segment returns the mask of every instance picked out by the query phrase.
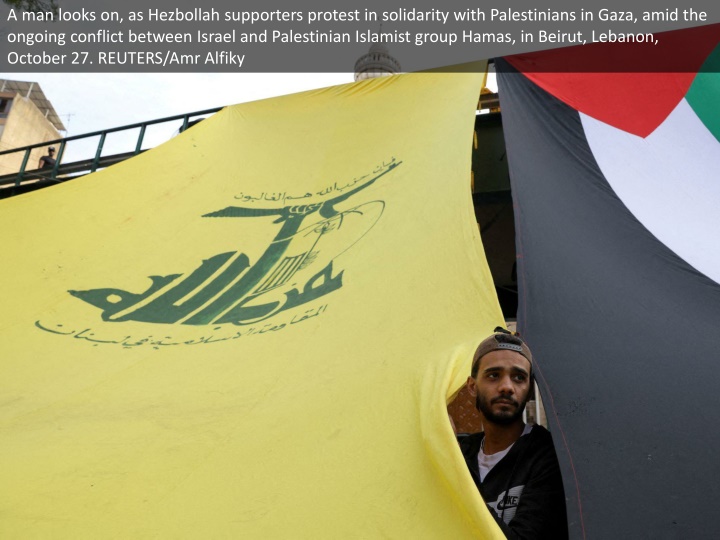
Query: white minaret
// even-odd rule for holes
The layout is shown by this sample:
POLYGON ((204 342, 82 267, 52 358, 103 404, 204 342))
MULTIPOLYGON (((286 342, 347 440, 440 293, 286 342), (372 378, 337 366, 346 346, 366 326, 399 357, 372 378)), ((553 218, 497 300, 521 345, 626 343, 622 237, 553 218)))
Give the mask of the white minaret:
POLYGON ((401 69, 399 62, 390 54, 387 48, 382 44, 378 43, 371 46, 368 53, 364 54, 356 61, 354 70, 355 72, 354 79, 357 81, 399 73, 401 69))

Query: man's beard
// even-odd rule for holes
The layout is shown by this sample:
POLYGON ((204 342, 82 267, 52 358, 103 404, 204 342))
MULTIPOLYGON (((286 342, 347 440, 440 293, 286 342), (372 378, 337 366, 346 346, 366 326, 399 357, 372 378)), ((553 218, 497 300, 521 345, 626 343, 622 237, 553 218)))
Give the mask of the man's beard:
POLYGON ((481 396, 477 394, 476 401, 476 407, 482 414, 485 420, 496 425, 510 425, 517 421, 522 415, 526 405, 527 399, 521 403, 511 397, 497 397, 489 403, 481 396), (505 411, 498 413, 493 412, 492 407, 493 401, 498 399, 511 400, 517 408, 515 410, 505 411))

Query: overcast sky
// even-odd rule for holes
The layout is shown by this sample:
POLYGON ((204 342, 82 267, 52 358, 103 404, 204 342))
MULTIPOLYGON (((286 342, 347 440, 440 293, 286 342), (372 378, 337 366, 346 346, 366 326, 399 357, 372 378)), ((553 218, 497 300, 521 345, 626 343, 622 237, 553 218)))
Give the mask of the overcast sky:
MULTIPOLYGON (((0 78, 38 82, 67 129, 63 136, 72 136, 200 110, 268 98, 313 89, 353 82, 353 73, 293 74, 268 73, 164 74, 68 74, 46 73, 0 73, 0 78)), ((139 130, 109 136, 103 150, 103 156, 134 150, 139 130)), ((168 140, 176 133, 181 122, 176 121, 147 130, 143 147, 150 148, 168 140)), ((96 138, 80 143, 69 143, 62 160, 68 162, 93 157, 98 142, 96 138)), ((494 80, 487 85, 494 89, 494 80)))
MULTIPOLYGON (((200 110, 256 100, 354 81, 353 74, 257 74, 253 73, 183 74, 67 74, 45 73, 0 73, 0 78, 38 82, 67 129, 67 136, 76 135, 200 110)), ((154 146, 172 137, 181 123, 174 122, 157 128, 146 134, 147 147, 154 146)), ((122 137, 117 135, 105 145, 104 154, 133 150, 137 136, 137 132, 122 137)), ((63 161, 72 161, 93 156, 97 141, 84 145, 69 145, 63 161)))

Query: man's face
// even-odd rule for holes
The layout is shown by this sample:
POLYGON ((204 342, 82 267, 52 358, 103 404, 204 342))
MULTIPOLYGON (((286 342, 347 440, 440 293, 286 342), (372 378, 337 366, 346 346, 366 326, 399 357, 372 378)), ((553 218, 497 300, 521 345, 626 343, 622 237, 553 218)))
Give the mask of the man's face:
POLYGON ((468 383, 472 394, 474 385, 475 391, 477 408, 483 415, 486 421, 500 425, 511 425, 521 417, 530 392, 530 363, 525 357, 516 352, 508 350, 495 350, 483 356, 480 360, 479 368, 475 379, 469 378, 468 383))

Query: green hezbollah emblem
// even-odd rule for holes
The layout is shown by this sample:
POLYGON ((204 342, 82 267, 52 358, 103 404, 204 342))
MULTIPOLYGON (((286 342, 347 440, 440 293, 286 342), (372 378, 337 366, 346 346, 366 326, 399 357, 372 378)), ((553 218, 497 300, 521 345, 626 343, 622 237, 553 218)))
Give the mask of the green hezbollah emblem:
MULTIPOLYGON (((274 223, 282 225, 272 242, 252 266, 246 254, 239 252, 222 253, 204 260, 201 265, 183 279, 181 274, 150 276, 152 283, 145 292, 135 293, 109 288, 80 291, 70 290, 70 294, 103 310, 101 319, 114 322, 137 321, 154 323, 200 325, 230 323, 239 325, 252 324, 266 319, 280 312, 312 301, 342 287, 342 271, 333 276, 333 260, 357 241, 377 222, 384 209, 383 201, 371 201, 343 211, 336 210, 335 206, 369 186, 402 163, 393 161, 376 170, 371 180, 323 202, 266 209, 230 206, 202 217, 253 217, 278 216, 274 223), (290 281, 313 266, 321 270, 309 276, 301 291, 290 281), (302 228, 305 219, 317 213, 324 219, 302 228)), ((342 192, 343 188, 331 189, 342 192)))

